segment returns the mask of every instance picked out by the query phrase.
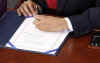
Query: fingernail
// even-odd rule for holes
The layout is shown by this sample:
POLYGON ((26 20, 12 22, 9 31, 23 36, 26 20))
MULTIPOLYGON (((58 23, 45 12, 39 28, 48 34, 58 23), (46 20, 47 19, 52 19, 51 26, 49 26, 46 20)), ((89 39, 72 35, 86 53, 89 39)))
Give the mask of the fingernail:
POLYGON ((29 16, 32 16, 32 14, 29 14, 29 16))

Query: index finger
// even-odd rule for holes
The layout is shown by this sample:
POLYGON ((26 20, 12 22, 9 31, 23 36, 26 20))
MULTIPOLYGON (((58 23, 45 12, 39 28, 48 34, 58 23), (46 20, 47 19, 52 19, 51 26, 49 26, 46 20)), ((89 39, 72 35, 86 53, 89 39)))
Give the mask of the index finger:
POLYGON ((37 14, 36 13, 34 9, 34 6, 31 4, 28 5, 30 11, 32 12, 33 16, 37 14))

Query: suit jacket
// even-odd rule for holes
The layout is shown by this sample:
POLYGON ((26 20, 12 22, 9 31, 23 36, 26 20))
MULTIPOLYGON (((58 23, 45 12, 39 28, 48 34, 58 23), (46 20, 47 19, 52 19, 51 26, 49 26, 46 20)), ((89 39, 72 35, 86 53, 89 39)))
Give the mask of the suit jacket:
POLYGON ((45 1, 46 0, 40 0, 36 1, 38 0, 32 0, 35 1, 37 3, 38 3, 41 7, 42 5, 43 13, 52 13, 57 15, 58 16, 62 16, 69 17, 71 21, 74 31, 73 30, 72 35, 77 36, 83 35, 88 33, 89 32, 94 28, 96 28, 100 27, 100 20, 99 22, 100 18, 99 20, 100 16, 100 0, 57 0, 57 9, 55 10, 49 9, 45 1))

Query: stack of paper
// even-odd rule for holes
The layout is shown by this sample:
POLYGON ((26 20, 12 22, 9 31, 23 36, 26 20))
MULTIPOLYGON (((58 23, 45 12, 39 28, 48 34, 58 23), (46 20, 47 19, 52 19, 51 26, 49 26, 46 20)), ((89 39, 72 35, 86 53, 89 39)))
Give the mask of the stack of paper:
POLYGON ((23 23, 22 23, 18 29, 12 37, 9 42, 6 46, 8 47, 20 49, 32 51, 34 51, 47 54, 56 54, 57 51, 67 35, 68 35, 69 31, 67 30, 66 30, 63 32, 44 32, 39 30, 35 27, 34 23, 33 23, 35 19, 32 17, 28 18, 26 18, 23 23))

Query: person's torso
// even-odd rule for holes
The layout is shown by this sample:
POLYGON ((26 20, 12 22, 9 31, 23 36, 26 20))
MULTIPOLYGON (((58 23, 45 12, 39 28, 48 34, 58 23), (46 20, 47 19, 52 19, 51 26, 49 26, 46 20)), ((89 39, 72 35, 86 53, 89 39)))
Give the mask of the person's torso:
POLYGON ((47 0, 38 0, 39 3, 43 8, 46 14, 47 13, 56 13, 58 15, 68 15, 69 16, 75 14, 80 13, 84 11, 89 8, 89 7, 94 6, 94 2, 97 0, 56 0, 57 4, 56 2, 57 7, 55 11, 54 9, 48 7, 48 5, 46 1, 47 0), (91 5, 91 3, 92 3, 92 4, 91 5))

